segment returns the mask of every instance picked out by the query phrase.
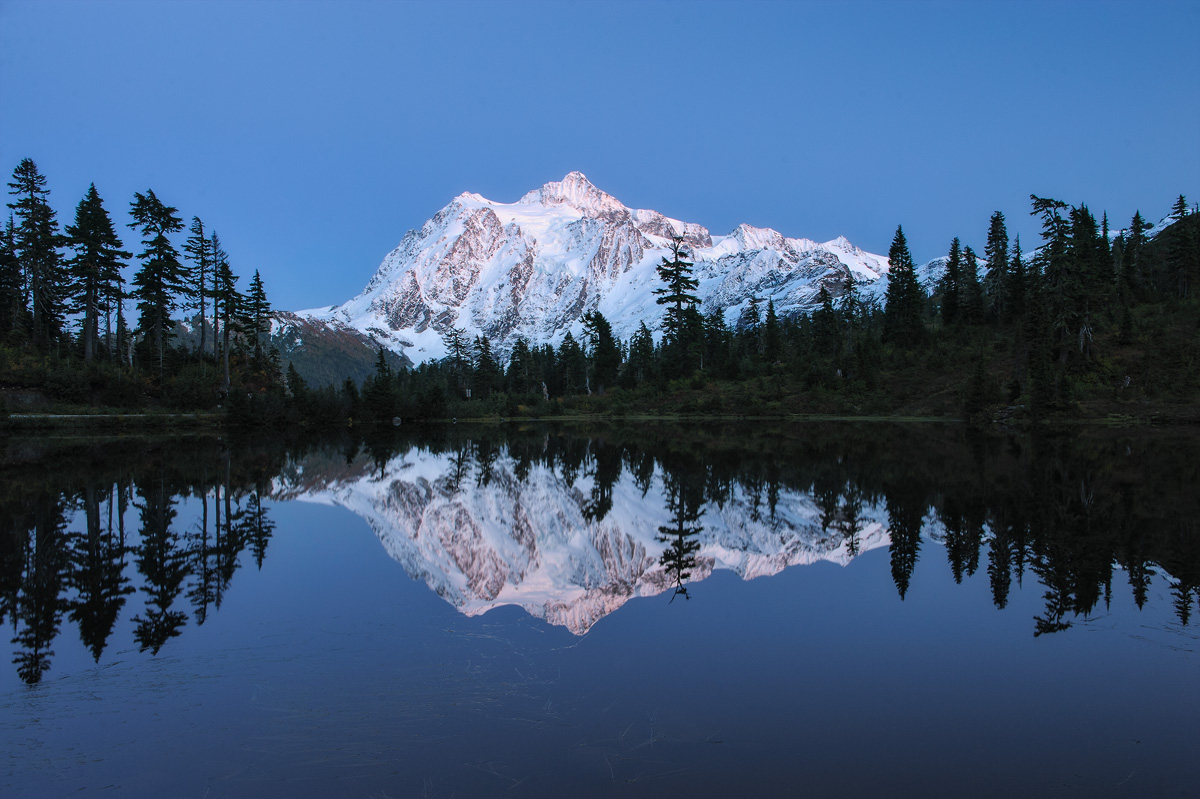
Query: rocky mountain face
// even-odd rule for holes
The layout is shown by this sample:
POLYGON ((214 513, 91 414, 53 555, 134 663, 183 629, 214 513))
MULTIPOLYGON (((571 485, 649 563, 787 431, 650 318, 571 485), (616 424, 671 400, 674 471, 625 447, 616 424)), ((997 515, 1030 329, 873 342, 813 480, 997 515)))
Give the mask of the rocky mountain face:
POLYGON ((882 295, 887 258, 866 253, 843 238, 822 244, 743 224, 728 234, 714 236, 701 225, 674 220, 654 210, 631 209, 590 183, 582 173, 573 172, 506 205, 467 192, 454 199, 418 230, 409 231, 385 259, 360 295, 340 305, 283 315, 277 320, 277 334, 294 342, 283 354, 305 345, 295 331, 303 324, 356 332, 416 363, 445 356, 442 335, 451 328, 462 329, 469 338, 488 336, 496 353, 506 355, 519 335, 533 344, 559 343, 568 330, 578 337, 583 313, 599 309, 622 339, 628 339, 643 321, 656 332, 663 316, 652 292, 660 285, 655 268, 668 252, 672 237, 682 237, 691 254, 703 313, 720 310, 733 325, 752 300, 774 301, 777 313, 787 315, 813 310, 822 284, 837 296, 852 278, 866 295, 882 295))
MULTIPOLYGON (((680 586, 679 578, 662 560, 672 541, 661 532, 674 526, 662 470, 640 485, 626 468, 610 485, 602 485, 586 470, 576 474, 541 463, 525 464, 503 449, 485 463, 464 453, 436 453, 414 448, 381 464, 361 455, 350 462, 313 456, 291 464, 273 484, 273 499, 296 499, 343 506, 365 519, 387 551, 408 572, 468 616, 502 605, 519 605, 532 615, 581 635, 632 598, 657 595, 680 586), (597 496, 606 498, 598 512, 597 496)), ((852 533, 821 523, 821 512, 812 496, 782 489, 772 506, 743 487, 734 489, 726 502, 703 506, 687 584, 698 583, 718 569, 730 569, 745 580, 774 574, 790 566, 825 560, 845 565, 857 554, 889 544, 884 508, 865 504, 852 533)))

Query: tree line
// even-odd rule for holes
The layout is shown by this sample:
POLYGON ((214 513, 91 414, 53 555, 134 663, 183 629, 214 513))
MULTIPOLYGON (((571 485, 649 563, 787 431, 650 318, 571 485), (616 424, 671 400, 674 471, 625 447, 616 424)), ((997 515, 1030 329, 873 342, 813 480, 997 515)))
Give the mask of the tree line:
MULTIPOLYGON (((175 238, 186 226, 178 209, 162 201, 152 189, 136 193, 129 205, 130 227, 140 237, 141 251, 135 256, 126 249, 94 182, 76 206, 73 222, 60 228, 44 177, 32 159, 22 159, 8 181, 10 214, 0 239, 0 336, 5 366, 16 374, 46 368, 47 358, 54 361, 53 372, 74 371, 83 376, 65 399, 89 402, 98 393, 116 404, 140 404, 137 392, 161 394, 173 380, 180 404, 205 407, 205 395, 226 396, 233 383, 278 384, 278 355, 264 350, 264 335, 269 332, 271 308, 257 269, 243 293, 218 235, 194 215, 182 244, 175 238), (190 312, 199 336, 173 347, 188 327, 183 323, 190 312), (126 301, 133 301, 137 316, 132 330, 126 317, 126 301), (131 384, 122 391, 111 384, 124 380, 131 384), (136 269, 127 281, 126 272, 136 263, 136 269)), ((50 390, 64 388, 50 381, 50 390)))

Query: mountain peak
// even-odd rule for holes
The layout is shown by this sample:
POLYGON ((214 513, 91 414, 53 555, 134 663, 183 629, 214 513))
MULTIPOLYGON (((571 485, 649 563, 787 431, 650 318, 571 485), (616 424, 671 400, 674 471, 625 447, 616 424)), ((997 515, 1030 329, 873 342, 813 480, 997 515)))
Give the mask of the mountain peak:
POLYGON ((624 205, 615 198, 593 185, 581 171, 571 171, 560 181, 552 181, 525 195, 517 202, 523 204, 540 204, 545 206, 566 205, 582 212, 586 215, 599 215, 609 211, 626 210, 624 205))

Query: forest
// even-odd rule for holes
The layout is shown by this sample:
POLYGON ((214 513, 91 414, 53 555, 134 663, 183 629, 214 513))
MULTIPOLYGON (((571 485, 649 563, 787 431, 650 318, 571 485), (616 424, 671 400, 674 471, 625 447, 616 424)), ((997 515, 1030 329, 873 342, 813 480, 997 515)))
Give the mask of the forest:
POLYGON ((381 348, 374 373, 361 382, 349 377, 309 383, 270 342, 272 310, 257 270, 243 293, 216 232, 194 216, 187 230, 179 211, 149 191, 136 193, 129 210, 143 249, 136 257, 126 250, 94 185, 77 205, 73 223, 59 228, 43 175, 25 158, 8 182, 11 212, 0 243, 0 414, 12 413, 32 396, 57 414, 139 410, 211 412, 236 427, 325 427, 424 419, 586 416, 699 415, 720 417, 810 415, 956 418, 1019 425, 1046 419, 1200 422, 1200 306, 1191 287, 1200 279, 1200 217, 1181 194, 1163 225, 1154 227, 1139 213, 1115 232, 1086 206, 1030 195, 1031 213, 1041 223, 1041 237, 1030 251, 1008 235, 1004 213, 992 214, 981 254, 957 237, 949 243, 936 283, 922 284, 900 226, 888 254, 892 268, 882 301, 866 296, 852 278, 821 290, 813 313, 782 318, 769 300, 755 303, 732 325, 719 309, 702 312, 689 253, 680 239, 658 267, 661 336, 644 324, 628 341, 619 340, 602 313, 586 312, 580 339, 568 333, 557 346, 519 339, 504 359, 489 340, 450 326, 443 334, 447 357, 405 368, 381 348), (126 300, 136 303, 137 320, 125 319, 126 300))

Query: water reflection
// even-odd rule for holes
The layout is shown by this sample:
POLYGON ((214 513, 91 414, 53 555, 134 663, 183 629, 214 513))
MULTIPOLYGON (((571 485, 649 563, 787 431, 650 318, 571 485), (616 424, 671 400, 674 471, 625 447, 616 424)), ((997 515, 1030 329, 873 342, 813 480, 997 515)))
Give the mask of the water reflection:
POLYGON ((1139 609, 1155 579, 1168 582, 1177 619, 1186 626, 1199 596, 1200 538, 1196 531, 1199 451, 1194 437, 1147 432, 1036 438, 972 438, 954 426, 749 427, 719 430, 609 426, 585 436, 557 428, 426 428, 302 445, 124 440, 90 445, 9 443, 0 497, 0 621, 12 626, 13 665, 23 682, 36 683, 49 672, 66 617, 95 661, 100 662, 119 618, 128 618, 137 648, 154 654, 217 609, 239 569, 262 567, 275 531, 271 501, 302 500, 340 504, 365 519, 393 559, 464 613, 475 615, 509 603, 580 635, 635 596, 688 597, 714 569, 729 569, 747 580, 820 560, 844 564, 872 549, 887 547, 895 590, 902 600, 914 590, 914 570, 922 557, 942 558, 957 583, 985 569, 994 604, 1002 610, 1025 578, 1034 575, 1045 607, 1030 623, 1033 636, 1063 631, 1112 602, 1114 580, 1127 580, 1139 609))

